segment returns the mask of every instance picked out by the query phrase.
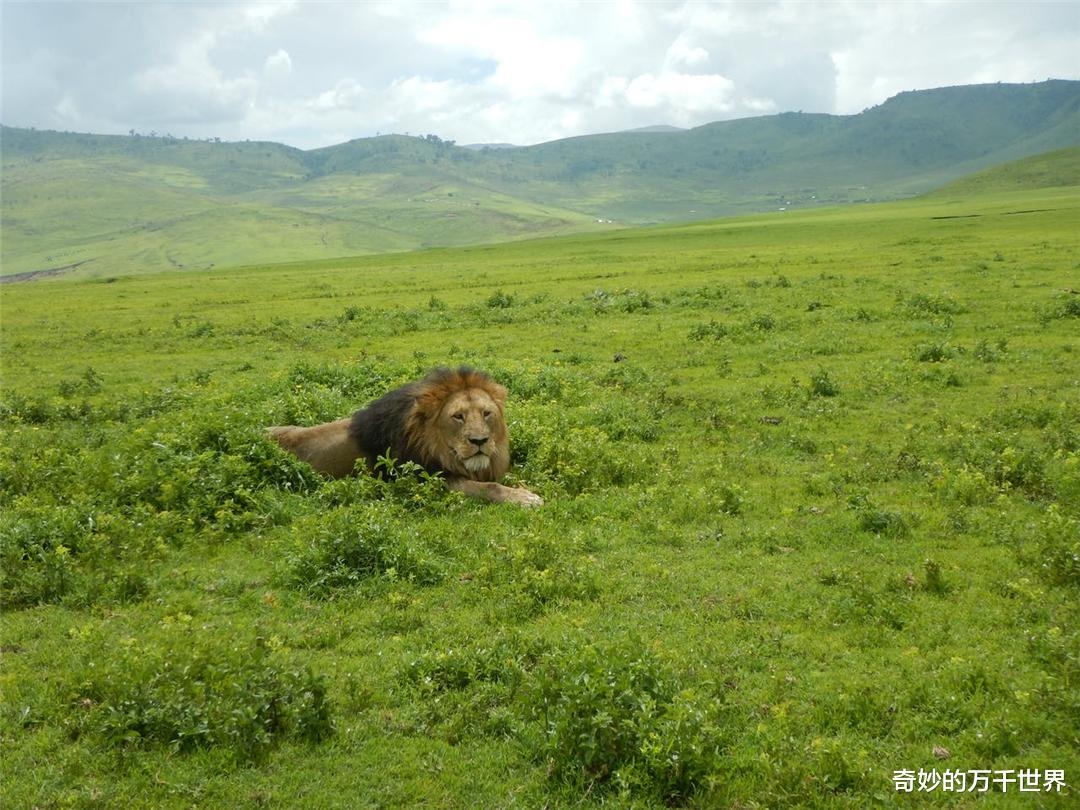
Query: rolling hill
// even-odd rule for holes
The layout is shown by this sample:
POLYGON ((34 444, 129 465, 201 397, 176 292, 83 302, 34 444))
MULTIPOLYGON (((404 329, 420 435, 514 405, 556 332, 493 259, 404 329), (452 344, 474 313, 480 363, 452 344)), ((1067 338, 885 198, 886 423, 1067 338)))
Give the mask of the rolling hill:
POLYGON ((992 167, 966 176, 930 193, 928 197, 967 197, 980 194, 1017 191, 1070 186, 1080 186, 1080 147, 1071 147, 1041 154, 992 167))
POLYGON ((274 143, 195 141, 168 137, 87 135, 2 128, 2 274, 78 266, 84 276, 321 258, 499 241, 633 224, 670 222, 796 207, 890 199, 916 195, 988 166, 1080 144, 1080 81, 1049 81, 1030 85, 980 85, 903 93, 878 106, 852 116, 790 113, 716 123, 684 131, 644 131, 585 136, 516 149, 469 149, 438 138, 389 135, 306 151, 274 143))

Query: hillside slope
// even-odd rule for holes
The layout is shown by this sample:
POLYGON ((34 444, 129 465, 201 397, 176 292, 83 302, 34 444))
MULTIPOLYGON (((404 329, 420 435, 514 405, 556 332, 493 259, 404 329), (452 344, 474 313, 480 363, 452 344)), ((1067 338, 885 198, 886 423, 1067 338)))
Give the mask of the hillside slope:
POLYGON ((1014 161, 987 169, 964 177, 930 193, 928 197, 967 197, 980 194, 1021 191, 1048 188, 1080 186, 1080 147, 1069 147, 1014 161))
POLYGON ((678 221, 782 208, 898 198, 920 193, 987 166, 1080 143, 1080 81, 1049 81, 1030 85, 983 85, 904 93, 854 116, 790 113, 711 124, 685 131, 628 132, 580 137, 515 149, 467 149, 435 137, 380 136, 307 152, 274 143, 193 141, 165 137, 85 135, 2 128, 2 272, 8 274, 83 263, 80 274, 104 275, 162 269, 309 259, 496 241, 632 224, 678 221))

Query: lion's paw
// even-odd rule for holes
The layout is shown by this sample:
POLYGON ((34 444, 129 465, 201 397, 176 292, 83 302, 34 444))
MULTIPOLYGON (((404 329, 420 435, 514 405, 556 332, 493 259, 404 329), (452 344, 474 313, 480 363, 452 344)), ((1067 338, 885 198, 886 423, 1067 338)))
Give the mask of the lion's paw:
POLYGON ((514 503, 526 507, 537 507, 543 505, 544 501, 540 496, 528 490, 521 488, 508 488, 506 495, 507 502, 514 503))

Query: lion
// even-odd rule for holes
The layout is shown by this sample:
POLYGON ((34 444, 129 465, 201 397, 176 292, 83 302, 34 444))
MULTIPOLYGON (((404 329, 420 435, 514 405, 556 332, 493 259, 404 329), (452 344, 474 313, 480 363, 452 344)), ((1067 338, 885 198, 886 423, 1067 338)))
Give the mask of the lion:
POLYGON ((449 487, 472 497, 497 503, 512 503, 528 507, 543 505, 540 497, 527 489, 510 487, 498 483, 510 467, 509 440, 504 411, 508 391, 483 372, 463 365, 456 369, 441 367, 430 371, 425 377, 390 391, 347 418, 310 427, 280 426, 267 428, 267 436, 322 474, 338 479, 353 473, 358 459, 363 459, 369 472, 378 473, 376 463, 380 456, 389 456, 400 462, 414 462, 430 473, 442 473, 449 487))

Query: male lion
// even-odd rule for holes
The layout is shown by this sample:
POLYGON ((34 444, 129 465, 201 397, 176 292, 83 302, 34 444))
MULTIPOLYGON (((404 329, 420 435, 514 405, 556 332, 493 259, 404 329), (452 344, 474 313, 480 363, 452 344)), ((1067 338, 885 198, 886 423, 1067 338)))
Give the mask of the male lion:
POLYGON ((268 436, 316 470, 331 477, 343 477, 353 472, 356 461, 362 457, 372 472, 378 457, 388 454, 399 462, 412 461, 431 473, 442 472, 449 487, 470 496, 499 503, 514 503, 524 506, 540 506, 543 502, 539 496, 523 488, 511 488, 496 482, 508 471, 510 460, 508 435, 504 414, 507 390, 482 372, 465 366, 455 370, 441 367, 430 371, 424 378, 388 392, 348 418, 310 427, 284 426, 267 428, 268 436))

